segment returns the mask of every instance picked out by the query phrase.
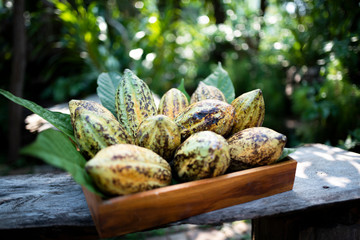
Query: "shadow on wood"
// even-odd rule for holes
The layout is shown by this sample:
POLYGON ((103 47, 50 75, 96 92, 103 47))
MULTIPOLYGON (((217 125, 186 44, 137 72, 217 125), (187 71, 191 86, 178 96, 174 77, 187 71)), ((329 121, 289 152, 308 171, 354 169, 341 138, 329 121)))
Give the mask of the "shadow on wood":
POLYGON ((290 239, 297 240, 326 240, 356 240, 360 239, 360 200, 342 202, 341 204, 332 204, 324 205, 320 207, 312 208, 302 211, 295 211, 290 213, 254 219, 252 221, 252 239, 261 240, 286 240, 290 239))

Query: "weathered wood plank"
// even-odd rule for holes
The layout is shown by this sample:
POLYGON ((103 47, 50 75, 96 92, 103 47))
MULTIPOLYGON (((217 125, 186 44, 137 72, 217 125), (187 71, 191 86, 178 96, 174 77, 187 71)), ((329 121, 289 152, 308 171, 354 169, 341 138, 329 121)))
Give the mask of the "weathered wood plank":
MULTIPOLYGON (((298 161, 296 176, 293 190, 283 193, 234 206, 195 216, 172 224, 173 225, 189 223, 196 224, 218 224, 236 220, 257 218, 295 211, 306 210, 310 208, 352 200, 360 200, 360 155, 319 144, 299 148, 291 157, 298 161)), ((9 229, 21 229, 74 226, 95 228, 82 191, 80 186, 76 184, 67 173, 60 174, 40 174, 0 177, 0 230, 9 229)))
POLYGON ((93 226, 93 222, 80 186, 74 182, 72 178, 67 173, 53 174, 45 174, 23 175, 0 177, 0 229, 8 229, 35 228, 51 226, 93 226))
POLYGON ((293 190, 250 202, 211 212, 189 218, 179 223, 204 224, 218 224, 222 222, 230 222, 236 220, 247 219, 251 219, 275 215, 281 213, 307 209, 313 207, 351 200, 360 199, 360 155, 352 152, 345 151, 341 149, 327 146, 320 144, 314 144, 299 148, 296 152, 290 155, 293 158, 298 161, 296 175, 293 190))

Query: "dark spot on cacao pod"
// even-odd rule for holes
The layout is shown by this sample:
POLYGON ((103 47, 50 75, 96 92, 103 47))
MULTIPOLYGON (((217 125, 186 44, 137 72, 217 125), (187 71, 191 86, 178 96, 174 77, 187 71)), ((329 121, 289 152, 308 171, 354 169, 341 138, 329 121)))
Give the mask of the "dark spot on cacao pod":
POLYGON ((170 174, 169 174, 170 172, 166 170, 162 169, 159 169, 158 171, 153 174, 153 177, 154 179, 158 179, 162 181, 169 179, 170 174))
POLYGON ((126 111, 129 113, 134 113, 134 108, 133 110, 134 103, 130 101, 128 101, 126 107, 126 111))
POLYGON ((91 105, 90 102, 84 102, 84 103, 83 107, 88 110, 91 111, 97 111, 97 110, 92 103, 91 105))
MULTIPOLYGON (((130 154, 117 154, 119 155, 114 155, 111 157, 111 161, 120 160, 128 158, 130 158, 128 157, 132 155, 130 154)), ((131 166, 127 166, 125 167, 129 167, 131 166)))
POLYGON ((287 137, 284 135, 280 134, 275 138, 281 142, 286 142, 287 141, 287 137))
POLYGON ((217 155, 215 155, 215 158, 212 162, 211 161, 209 167, 210 173, 212 176, 216 168, 217 164, 219 161, 219 156, 217 155))
POLYGON ((270 159, 273 157, 269 155, 264 156, 263 154, 261 157, 262 161, 258 164, 263 165, 265 165, 269 163, 269 159, 270 159))
POLYGON ((94 145, 90 145, 90 151, 93 152, 98 150, 97 145, 98 144, 94 145))
POLYGON ((147 177, 151 177, 151 175, 148 169, 139 167, 140 166, 136 166, 135 168, 138 173, 143 175, 147 177))
POLYGON ((112 184, 114 185, 118 185, 118 180, 116 179, 112 179, 112 184))

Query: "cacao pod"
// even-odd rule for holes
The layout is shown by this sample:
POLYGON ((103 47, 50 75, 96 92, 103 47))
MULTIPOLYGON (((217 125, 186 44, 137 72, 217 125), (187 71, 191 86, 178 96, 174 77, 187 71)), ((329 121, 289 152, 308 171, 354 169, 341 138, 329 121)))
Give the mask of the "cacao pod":
POLYGON ((165 115, 173 119, 182 111, 189 105, 188 101, 185 95, 179 90, 175 88, 171 88, 173 89, 168 90, 162 97, 159 104, 158 110, 158 114, 165 115))
POLYGON ((138 127, 143 120, 149 116, 155 115, 157 111, 153 96, 149 88, 146 83, 139 78, 130 70, 126 69, 121 79, 118 87, 116 91, 115 100, 115 105, 117 117, 119 121, 125 128, 132 137, 134 138, 138 127))
POLYGON ((271 129, 263 127, 254 127, 245 129, 231 136, 228 140, 228 145, 229 143, 231 161, 229 169, 231 171, 236 171, 240 170, 264 165, 268 165, 273 163, 278 160, 282 153, 287 140, 286 136, 271 129))
POLYGON ((165 160, 155 153, 148 149, 134 145, 126 144, 117 144, 103 149, 96 154, 95 157, 86 163, 85 168, 100 190, 105 193, 111 195, 124 195, 143 191, 165 186, 169 185, 171 182, 171 170, 170 166, 165 160))
POLYGON ((176 117, 175 121, 178 125, 180 127, 182 140, 184 140, 191 135, 196 132, 209 130, 221 135, 226 136, 231 130, 233 124, 234 118, 234 108, 229 104, 225 102, 217 100, 210 99, 197 102, 190 105, 182 112, 176 117))
POLYGON ((92 158, 99 150, 111 145, 121 143, 133 143, 133 140, 124 128, 120 124, 110 111, 97 102, 82 100, 71 100, 69 103, 69 107, 72 125, 74 130, 74 136, 79 146, 80 150, 86 159, 92 158))
POLYGON ((203 131, 194 134, 191 136, 181 144, 175 154, 174 159, 172 164, 179 179, 183 181, 189 181, 219 176, 225 173, 230 163, 229 147, 225 138, 211 131, 203 131))
POLYGON ((192 95, 190 100, 190 104, 203 100, 210 99, 214 99, 226 102, 226 99, 223 93, 217 88, 213 86, 208 85, 200 81, 197 88, 192 95))
POLYGON ((257 89, 252 91, 245 93, 241 95, 232 101, 231 105, 233 106, 235 110, 234 123, 233 128, 231 133, 233 134, 247 128, 254 127, 261 127, 264 120, 265 112, 265 105, 261 89, 257 89))
POLYGON ((162 157, 167 160, 171 160, 174 152, 181 143, 181 139, 180 130, 176 123, 169 117, 162 115, 156 115, 147 118, 141 123, 137 131, 136 136, 136 144, 142 147, 148 148, 158 154, 162 157))

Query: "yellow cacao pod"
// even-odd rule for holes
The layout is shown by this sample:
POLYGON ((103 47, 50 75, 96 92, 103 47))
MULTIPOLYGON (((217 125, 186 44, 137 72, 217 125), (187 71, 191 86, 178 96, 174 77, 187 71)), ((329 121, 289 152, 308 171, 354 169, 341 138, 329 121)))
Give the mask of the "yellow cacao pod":
POLYGON ((254 127, 245 129, 231 136, 228 140, 228 145, 229 143, 231 161, 229 169, 231 171, 235 171, 259 166, 271 164, 278 160, 282 153, 287 140, 286 136, 271 129, 263 127, 254 127))
POLYGON ((146 83, 139 78, 130 70, 126 69, 121 79, 118 87, 116 91, 115 100, 115 106, 118 120, 125 128, 134 139, 138 127, 144 118, 155 115, 157 111, 153 96, 149 88, 146 83))
POLYGON ((188 101, 185 95, 179 90, 175 88, 171 88, 173 89, 168 90, 162 97, 159 104, 158 110, 158 114, 165 115, 173 119, 189 105, 188 101))
POLYGON ((225 137, 231 130, 233 124, 234 118, 234 108, 229 104, 225 102, 217 100, 210 99, 197 102, 190 105, 182 112, 176 117, 175 121, 181 129, 181 134, 182 140, 184 140, 191 135, 197 132, 202 131, 212 131, 225 137))
POLYGON ((169 161, 172 159, 174 152, 181 143, 181 139, 180 130, 176 123, 169 117, 162 115, 156 115, 147 118, 141 123, 136 134, 136 144, 149 149, 160 155, 160 156, 169 161))
POLYGON ((74 130, 74 136, 84 157, 88 159, 93 157, 98 151, 108 146, 121 143, 133 143, 133 140, 124 128, 120 124, 110 111, 97 102, 82 100, 71 100, 69 103, 69 107, 72 125, 74 130))
POLYGON ((233 128, 231 133, 233 134, 247 128, 254 127, 261 127, 264 120, 265 112, 265 105, 262 92, 260 89, 257 89, 252 91, 245 93, 241 95, 232 101, 231 105, 233 106, 235 110, 234 123, 233 128))
POLYGON ((96 154, 95 157, 86 163, 85 168, 100 190, 105 193, 111 195, 124 195, 148 190, 169 185, 172 177, 170 165, 165 160, 155 153, 148 149, 134 145, 126 144, 117 144, 103 149, 96 154))
POLYGON ((210 99, 214 99, 226 102, 226 99, 223 93, 217 88, 213 86, 208 85, 202 82, 199 82, 197 89, 194 92, 191 97, 190 104, 203 100, 210 99))
POLYGON ((179 147, 175 154, 173 162, 174 170, 181 181, 189 181, 214 177, 224 174, 230 163, 230 156, 228 143, 226 141, 222 136, 210 131, 203 131, 194 134, 184 141, 179 147))

